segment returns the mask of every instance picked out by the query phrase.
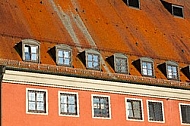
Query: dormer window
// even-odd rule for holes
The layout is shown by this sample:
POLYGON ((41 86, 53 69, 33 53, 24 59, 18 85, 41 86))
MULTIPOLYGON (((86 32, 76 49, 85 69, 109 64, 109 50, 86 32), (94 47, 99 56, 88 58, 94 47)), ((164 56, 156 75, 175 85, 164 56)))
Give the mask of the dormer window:
POLYGON ((58 45, 57 44, 55 48, 56 50, 56 61, 57 65, 71 66, 72 61, 71 58, 72 60, 71 56, 72 52, 71 54, 71 48, 69 46, 62 44, 58 45))
POLYGON ((40 54, 39 49, 39 42, 35 40, 30 39, 26 39, 21 41, 22 43, 22 58, 24 61, 39 62, 39 52, 40 54))
POLYGON ((173 15, 177 17, 182 17, 183 19, 184 15, 183 10, 183 6, 176 5, 165 1, 163 0, 161 0, 162 3, 167 10, 173 15))
POLYGON ((183 7, 182 6, 172 5, 172 13, 174 16, 183 17, 183 7))
POLYGON ((152 59, 144 57, 145 58, 141 58, 140 60, 141 64, 141 74, 144 76, 150 76, 150 77, 154 76, 154 68, 153 70, 154 66, 153 68, 153 63, 152 59))
POLYGON ((127 56, 126 56, 123 54, 119 53, 115 53, 115 54, 111 56, 108 58, 107 59, 108 62, 112 67, 115 71, 115 72, 120 73, 128 73, 128 63, 127 56))
POLYGON ((178 80, 179 79, 178 72, 178 67, 177 63, 169 61, 167 63, 166 61, 166 66, 167 78, 170 79, 174 79, 178 80))
POLYGON ((123 0, 125 4, 131 7, 138 8, 140 8, 140 0, 123 0))
POLYGON ((79 55, 80 58, 88 70, 89 69, 100 70, 100 56, 99 52, 98 52, 94 50, 86 50, 80 54, 79 55))

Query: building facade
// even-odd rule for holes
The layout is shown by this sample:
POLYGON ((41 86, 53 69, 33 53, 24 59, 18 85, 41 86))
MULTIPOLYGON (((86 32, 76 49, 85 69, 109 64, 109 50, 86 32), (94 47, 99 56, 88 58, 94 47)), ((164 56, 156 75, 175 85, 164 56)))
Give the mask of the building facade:
POLYGON ((109 126, 177 126, 190 125, 190 48, 189 32, 190 24, 190 2, 183 0, 88 0, 63 0, 65 1, 53 0, 39 1, 21 0, 3 0, 0 5, 0 41, 1 45, 0 50, 1 95, 0 101, 1 105, 1 125, 4 126, 34 126, 49 125, 66 126, 109 126))

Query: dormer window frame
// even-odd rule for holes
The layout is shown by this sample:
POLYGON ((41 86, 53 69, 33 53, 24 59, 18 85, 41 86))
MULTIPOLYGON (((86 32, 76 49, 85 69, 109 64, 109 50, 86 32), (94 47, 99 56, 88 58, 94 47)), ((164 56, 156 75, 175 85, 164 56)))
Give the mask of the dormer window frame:
POLYGON ((137 3, 138 1, 138 6, 133 5, 132 6, 130 2, 135 0, 123 0, 124 3, 128 6, 132 8, 139 9, 140 9, 140 0, 136 0, 137 3))
POLYGON ((23 61, 29 62, 33 62, 38 63, 40 62, 40 42, 37 41, 33 39, 25 39, 21 41, 22 45, 22 57, 23 61), (35 60, 31 58, 34 56, 35 58, 36 56, 35 60), (29 56, 27 60, 27 55, 29 56), (36 49, 36 50, 33 49, 37 48, 36 49), (32 52, 33 51, 35 52, 32 52))
POLYGON ((140 57, 140 64, 141 74, 142 76, 151 77, 155 77, 155 73, 154 70, 155 72, 154 67, 154 61, 150 58, 146 57, 142 57, 141 59, 140 57), (149 73, 151 70, 151 75, 149 75, 149 73), (144 67, 144 63, 145 65, 147 67, 144 67), (151 65, 151 68, 148 66, 151 65), (146 72, 148 74, 145 74, 146 72), (145 73, 144 72, 145 70, 145 73))
POLYGON ((101 70, 101 66, 100 53, 98 51, 90 49, 91 50, 85 50, 85 64, 87 69, 96 70, 101 70), (89 64, 90 62, 92 66, 90 68, 89 64), (89 56, 93 57, 89 60, 90 57, 89 56), (93 66, 96 64, 97 62, 97 66, 93 66), (96 58, 97 56, 97 60, 96 58))
POLYGON ((116 73, 123 73, 128 74, 129 73, 129 69, 128 66, 129 68, 128 61, 128 57, 125 55, 121 53, 115 53, 114 56, 114 69, 116 73), (117 59, 119 59, 119 64, 123 66, 117 66, 117 59), (122 67, 125 67, 126 70, 124 71, 122 71, 122 67), (125 59, 125 64, 122 64, 121 61, 122 63, 125 59), (117 68, 120 67, 120 69, 117 68))
POLYGON ((174 15, 176 17, 184 18, 184 7, 179 5, 172 4, 172 15, 174 15), (182 16, 178 15, 175 14, 174 9, 175 8, 179 8, 182 10, 181 14, 182 12, 182 16))
POLYGON ((179 67, 177 63, 173 61, 167 61, 166 64, 166 71, 167 79, 172 80, 179 80, 179 67), (171 69, 170 73, 169 71, 169 68, 168 67, 172 68, 171 69), (175 75, 176 73, 176 77, 174 77, 175 75), (173 77, 170 77, 171 76, 173 77))
POLYGON ((72 65, 72 48, 69 46, 64 44, 60 44, 55 46, 56 58, 56 64, 62 66, 66 66, 71 67, 72 65), (69 60, 67 65, 66 60, 69 60), (58 61, 62 60, 61 61, 61 62, 58 61), (68 55, 65 55, 66 54, 68 55))

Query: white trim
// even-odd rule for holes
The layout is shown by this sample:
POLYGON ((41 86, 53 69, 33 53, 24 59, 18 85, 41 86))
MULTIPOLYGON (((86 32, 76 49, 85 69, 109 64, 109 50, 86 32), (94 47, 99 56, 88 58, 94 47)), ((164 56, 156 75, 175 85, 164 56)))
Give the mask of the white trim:
POLYGON ((126 97, 125 100, 125 106, 126 110, 125 108, 126 112, 126 120, 133 121, 138 121, 143 122, 144 120, 144 114, 143 103, 142 99, 132 98, 130 98, 126 97), (128 116, 128 107, 127 102, 128 98, 130 100, 134 100, 142 102, 141 103, 141 107, 140 105, 141 108, 142 120, 136 119, 129 119, 128 116))
POLYGON ((173 100, 179 100, 190 101, 190 92, 189 90, 181 89, 168 88, 164 87, 152 86, 138 84, 132 83, 125 83, 109 81, 81 78, 54 75, 26 72, 7 70, 6 69, 3 79, 3 83, 10 83, 28 85, 42 86, 51 87, 61 88, 74 89, 89 91, 107 92, 109 93, 124 94, 138 96, 143 96, 157 98, 161 98, 173 100))
POLYGON ((165 117, 164 110, 164 106, 163 101, 153 100, 146 100, 147 102, 147 110, 148 122, 159 123, 165 123, 165 117), (151 121, 149 118, 149 106, 148 102, 156 102, 161 103, 162 107, 163 121, 151 121))
POLYGON ((78 92, 70 92, 62 91, 58 91, 58 115, 61 116, 75 117, 79 117, 79 103, 78 92), (61 93, 70 94, 76 95, 77 105, 76 103, 77 107, 77 115, 71 115, 61 114, 60 103, 60 95, 61 93))
POLYGON ((182 125, 189 125, 190 126, 190 123, 184 123, 183 124, 182 119, 181 106, 182 105, 186 105, 190 106, 190 104, 184 103, 179 103, 179 109, 180 117, 180 121, 182 125))
POLYGON ((44 89, 28 88, 26 88, 26 114, 30 114, 41 115, 48 115, 48 91, 44 89), (38 113, 32 112, 28 112, 28 91, 30 90, 37 91, 41 91, 46 92, 46 100, 45 98, 46 103, 46 107, 44 108, 46 108, 45 112, 46 110, 46 113, 38 113))
POLYGON ((91 102, 92 114, 92 118, 99 119, 111 119, 111 109, 110 96, 106 95, 105 95, 91 94, 91 102), (95 96, 100 97, 104 97, 108 98, 109 110, 109 117, 94 117, 94 113, 93 102, 93 97, 95 96))

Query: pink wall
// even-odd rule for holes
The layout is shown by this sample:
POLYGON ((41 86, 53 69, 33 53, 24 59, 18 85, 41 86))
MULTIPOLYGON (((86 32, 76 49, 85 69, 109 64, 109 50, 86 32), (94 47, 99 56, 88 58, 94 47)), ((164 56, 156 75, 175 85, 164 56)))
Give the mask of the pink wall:
MULTIPOLYGON (((132 126, 177 126, 181 125, 180 123, 179 108, 179 104, 178 106, 179 101, 162 99, 158 99, 145 97, 113 94, 96 92, 85 91, 75 90, 62 89, 58 88, 43 87, 26 85, 12 84, 3 83, 2 86, 2 126, 53 126, 51 125, 60 126, 66 126, 70 125, 75 126, 125 126, 123 125, 132 126), (44 115, 26 114, 26 88, 45 89, 48 91, 48 115, 44 115), (78 92, 79 102, 79 113, 80 113, 79 117, 67 117, 58 115, 58 91, 63 91, 78 92), (98 119, 92 118, 91 98, 91 94, 101 94, 110 96, 111 101, 111 119, 98 119), (143 100, 144 121, 132 121, 126 120, 125 100, 126 96, 128 98, 137 98, 143 100), (148 122, 146 100, 156 100, 163 101, 164 107, 165 123, 160 123, 148 122)), ((186 103, 181 101, 180 103, 186 103)))

